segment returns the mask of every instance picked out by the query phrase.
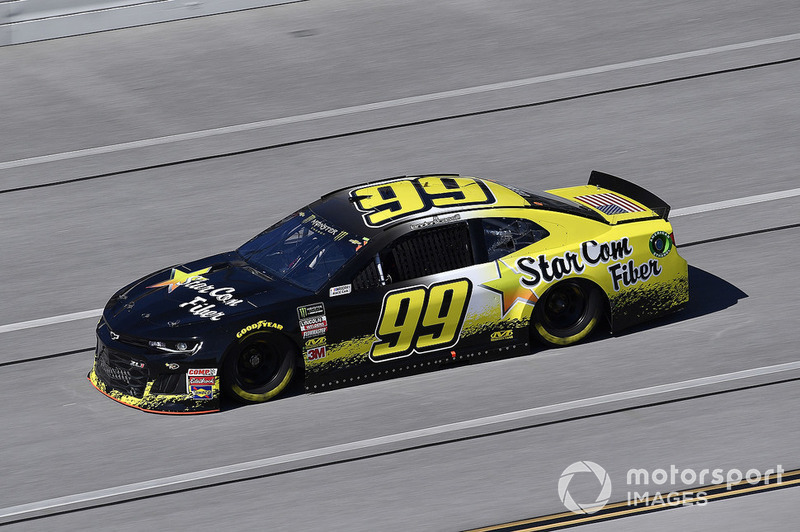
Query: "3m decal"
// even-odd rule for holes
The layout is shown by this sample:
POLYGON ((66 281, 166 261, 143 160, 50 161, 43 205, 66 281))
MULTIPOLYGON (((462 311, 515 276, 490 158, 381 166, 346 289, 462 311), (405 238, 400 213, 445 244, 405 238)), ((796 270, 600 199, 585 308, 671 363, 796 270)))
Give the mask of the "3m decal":
POLYGON ((264 320, 260 320, 259 322, 249 325, 238 332, 236 336, 237 338, 241 338, 248 333, 254 331, 264 328, 271 328, 279 330, 283 330, 283 325, 276 323, 264 320))
POLYGON ((498 341, 513 340, 513 330, 504 330, 502 331, 496 331, 491 334, 490 339, 493 342, 498 341))
POLYGON ((473 283, 466 279, 459 280, 435 283, 427 287, 417 286, 390 292, 385 295, 381 312, 375 332, 376 340, 371 346, 369 357, 374 363, 407 356, 415 352, 423 352, 450 347, 456 343, 462 327, 473 283))
POLYGON ((342 295, 350 294, 352 291, 352 287, 351 283, 350 284, 338 286, 329 288, 329 297, 334 297, 342 295))
POLYGON ((406 179, 382 183, 352 190, 350 196, 357 209, 364 213, 362 217, 367 226, 378 227, 394 220, 434 208, 494 203, 496 200, 486 184, 476 179, 452 176, 454 177, 422 177, 412 180, 406 179))
POLYGON ((326 346, 323 346, 311 348, 306 351, 306 360, 316 360, 324 358, 327 356, 326 346))
POLYGON ((651 259, 646 263, 637 266, 631 258, 627 263, 608 265, 608 270, 612 277, 613 285, 615 291, 619 291, 621 286, 629 287, 639 282, 643 282, 647 280, 652 276, 658 276, 662 271, 661 267, 656 259, 651 259))
POLYGON ((658 258, 662 258, 668 255, 672 248, 672 241, 669 234, 663 231, 657 231, 650 237, 649 246, 651 253, 658 258))

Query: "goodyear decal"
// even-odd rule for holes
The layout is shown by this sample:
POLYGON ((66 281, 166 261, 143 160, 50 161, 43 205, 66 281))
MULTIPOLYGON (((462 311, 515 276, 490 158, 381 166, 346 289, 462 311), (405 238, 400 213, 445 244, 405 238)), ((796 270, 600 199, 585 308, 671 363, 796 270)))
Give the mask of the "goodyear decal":
POLYGON ((283 330, 283 325, 265 320, 261 320, 256 323, 249 325, 238 332, 236 336, 237 338, 241 338, 248 333, 254 331, 264 328, 270 328, 278 330, 283 330))

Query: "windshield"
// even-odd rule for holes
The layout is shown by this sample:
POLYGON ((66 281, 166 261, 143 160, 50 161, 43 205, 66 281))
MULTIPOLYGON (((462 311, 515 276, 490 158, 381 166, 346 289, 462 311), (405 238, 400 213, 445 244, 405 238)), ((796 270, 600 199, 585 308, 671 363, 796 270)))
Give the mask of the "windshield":
POLYGON ((241 246, 237 251, 250 265, 272 276, 286 280, 309 290, 316 291, 367 243, 368 239, 342 230, 335 225, 308 211, 298 211, 241 246))

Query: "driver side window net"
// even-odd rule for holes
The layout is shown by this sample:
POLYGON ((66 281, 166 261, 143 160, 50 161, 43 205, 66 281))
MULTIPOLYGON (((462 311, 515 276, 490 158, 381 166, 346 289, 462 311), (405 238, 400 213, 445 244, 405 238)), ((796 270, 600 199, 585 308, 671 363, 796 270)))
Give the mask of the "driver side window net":
POLYGON ((496 260, 541 240, 549 235, 548 231, 530 220, 509 218, 488 218, 482 220, 483 233, 489 261, 496 260))
POLYGON ((371 261, 354 278, 353 287, 356 291, 378 286, 380 282, 379 264, 386 283, 393 283, 443 272, 469 266, 474 264, 472 248, 470 242, 469 228, 466 223, 458 223, 438 227, 420 230, 402 237, 381 252, 378 261, 371 261))
POLYGON ((474 264, 467 223, 457 223, 444 226, 421 230, 400 239, 380 255, 387 281, 398 282, 443 272, 469 266, 474 264))

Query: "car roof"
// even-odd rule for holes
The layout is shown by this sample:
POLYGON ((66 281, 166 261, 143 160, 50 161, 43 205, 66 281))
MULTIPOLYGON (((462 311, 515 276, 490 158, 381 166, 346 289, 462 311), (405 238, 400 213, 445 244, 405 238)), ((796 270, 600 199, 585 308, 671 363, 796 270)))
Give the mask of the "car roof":
POLYGON ((591 210, 553 195, 542 193, 537 194, 509 185, 490 180, 453 174, 432 174, 415 176, 402 176, 350 186, 328 193, 307 207, 312 211, 352 232, 371 237, 400 224, 416 218, 443 215, 477 209, 520 208, 555 211, 603 221, 591 210), (404 209, 403 202, 414 205, 412 209, 404 209), (376 203, 380 204, 379 208, 369 208, 376 203), (462 198, 453 201, 451 196, 462 198))

